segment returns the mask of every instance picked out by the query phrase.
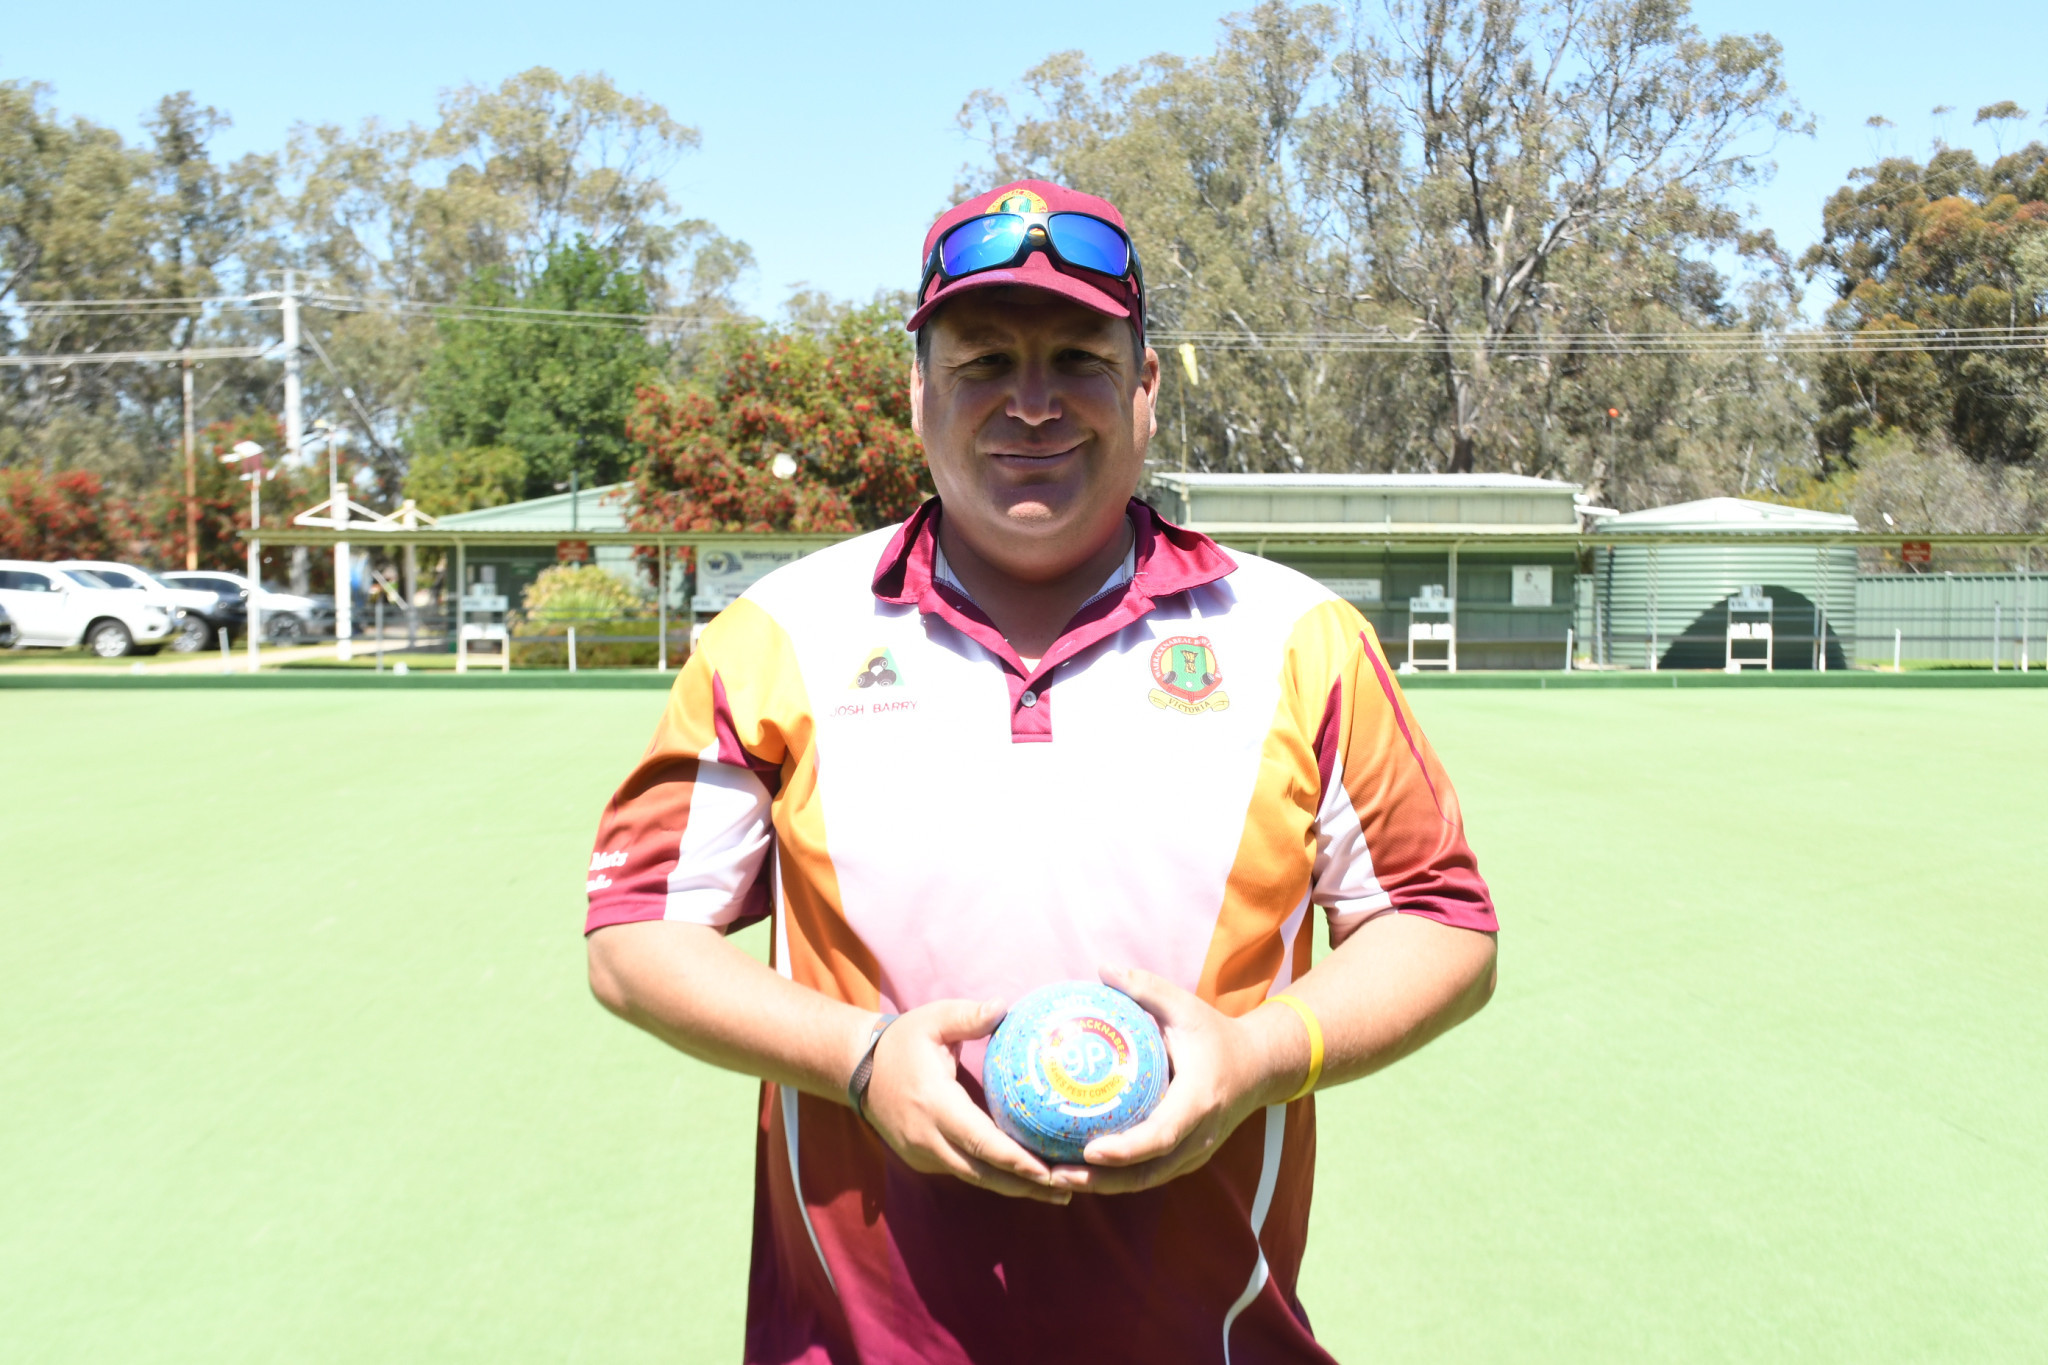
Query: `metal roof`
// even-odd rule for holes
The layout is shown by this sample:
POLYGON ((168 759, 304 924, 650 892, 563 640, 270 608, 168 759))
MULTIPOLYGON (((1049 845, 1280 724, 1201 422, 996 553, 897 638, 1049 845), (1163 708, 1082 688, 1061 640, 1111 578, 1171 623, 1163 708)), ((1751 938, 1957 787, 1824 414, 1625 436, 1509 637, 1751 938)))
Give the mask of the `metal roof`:
POLYGON ((1287 491, 1305 489, 1440 491, 1486 490, 1554 493, 1563 490, 1578 491, 1579 484, 1506 473, 1404 473, 1376 474, 1292 473, 1228 473, 1155 471, 1150 474, 1151 481, 1194 489, 1240 491, 1287 491))
POLYGON ((1599 518, 1594 529, 1603 534, 1633 532, 1724 532, 1740 534, 1852 534, 1861 529, 1853 516, 1732 497, 1716 497, 1599 518))
POLYGON ((440 517, 439 527, 461 531, 523 531, 571 534, 626 530, 631 485, 624 482, 440 517))

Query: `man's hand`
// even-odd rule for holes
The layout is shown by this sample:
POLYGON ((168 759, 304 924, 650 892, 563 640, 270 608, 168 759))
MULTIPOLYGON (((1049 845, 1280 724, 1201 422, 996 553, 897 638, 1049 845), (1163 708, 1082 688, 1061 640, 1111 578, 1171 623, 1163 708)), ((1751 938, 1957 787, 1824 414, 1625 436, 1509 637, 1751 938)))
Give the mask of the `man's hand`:
MULTIPOLYGON (((1058 1188, 1095 1193, 1118 1193, 1150 1188, 1202 1166, 1245 1119, 1264 1106, 1291 1099, 1305 1078, 1309 1061, 1308 1035, 1298 1016, 1284 1005, 1263 1004, 1240 1018, 1227 1016, 1180 987, 1146 971, 1102 971, 1104 982, 1130 995, 1160 1020, 1175 1073, 1160 1106, 1149 1118, 1123 1133, 1094 1140, 1085 1150, 1088 1167, 1057 1167, 1053 1174, 1058 1188)), ((1326 1045, 1320 1085, 1341 1084, 1390 1065, 1477 1012, 1490 996, 1496 973, 1493 935, 1448 926, 1416 915, 1386 914, 1365 923, 1288 990, 1317 1014, 1326 1045)))
POLYGON ((1241 1122, 1260 1107, 1287 1099, 1305 1076, 1309 1058, 1306 1035, 1298 1020, 1279 1006, 1233 1019, 1165 978, 1137 969, 1102 969, 1103 982, 1131 996, 1161 1022, 1174 1075, 1158 1108, 1145 1120, 1122 1133, 1092 1140, 1084 1151, 1088 1167, 1057 1167, 1053 1175, 1060 1188, 1100 1194, 1122 1193, 1151 1188, 1204 1165, 1241 1122))
POLYGON ((989 1035, 1006 1013, 1002 1002, 955 1000, 939 1000, 906 1012, 887 1029, 877 1046, 865 1106, 870 1121, 892 1150, 912 1169, 929 1174, 949 1174, 990 1192, 1058 1204, 1068 1203, 1072 1192, 1053 1183, 1053 1170, 1003 1133, 957 1082, 957 1044, 989 1035))

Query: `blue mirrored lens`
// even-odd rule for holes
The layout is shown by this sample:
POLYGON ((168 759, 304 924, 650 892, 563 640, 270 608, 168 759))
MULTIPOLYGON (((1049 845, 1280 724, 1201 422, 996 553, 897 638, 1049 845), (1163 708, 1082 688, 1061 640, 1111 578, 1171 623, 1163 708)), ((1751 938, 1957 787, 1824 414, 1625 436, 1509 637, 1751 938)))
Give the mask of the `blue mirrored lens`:
POLYGON ((941 270, 950 278, 1008 263, 1016 255, 1025 233, 1025 224, 1021 215, 997 214, 969 221, 953 231, 941 245, 941 270))
POLYGON ((1130 271, 1130 248, 1124 237, 1104 221, 1082 214, 1054 214, 1049 218, 1048 231, 1061 256, 1070 264, 1121 278, 1130 271))

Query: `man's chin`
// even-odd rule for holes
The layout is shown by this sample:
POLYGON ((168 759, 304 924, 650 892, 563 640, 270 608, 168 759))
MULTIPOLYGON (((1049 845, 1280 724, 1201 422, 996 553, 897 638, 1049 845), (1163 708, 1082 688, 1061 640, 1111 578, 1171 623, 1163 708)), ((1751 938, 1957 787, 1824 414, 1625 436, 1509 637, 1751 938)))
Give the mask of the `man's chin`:
POLYGON ((1057 535, 1081 518, 1080 499, 1047 499, 1040 497, 1024 497, 1008 503, 1000 509, 1000 521, 1007 529, 1034 537, 1057 535))

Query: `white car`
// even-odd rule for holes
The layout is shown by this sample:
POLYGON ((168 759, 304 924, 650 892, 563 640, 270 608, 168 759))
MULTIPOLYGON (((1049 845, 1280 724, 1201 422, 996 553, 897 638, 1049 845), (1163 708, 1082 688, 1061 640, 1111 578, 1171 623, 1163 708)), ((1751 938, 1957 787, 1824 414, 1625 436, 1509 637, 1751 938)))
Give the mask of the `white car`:
POLYGON ((111 561, 81 560, 55 561, 55 567, 68 572, 83 571, 93 579, 112 589, 140 591, 150 603, 168 608, 178 626, 169 648, 179 652, 189 652, 206 648, 213 640, 213 630, 208 616, 216 610, 218 599, 213 593, 170 586, 140 567, 111 561))
POLYGON ((20 644, 64 648, 84 645, 103 658, 118 658, 140 648, 159 646, 177 630, 173 610, 136 592, 98 585, 86 570, 68 571, 32 561, 0 560, 0 603, 15 622, 20 644))

